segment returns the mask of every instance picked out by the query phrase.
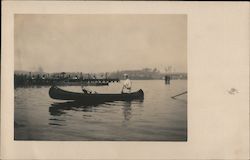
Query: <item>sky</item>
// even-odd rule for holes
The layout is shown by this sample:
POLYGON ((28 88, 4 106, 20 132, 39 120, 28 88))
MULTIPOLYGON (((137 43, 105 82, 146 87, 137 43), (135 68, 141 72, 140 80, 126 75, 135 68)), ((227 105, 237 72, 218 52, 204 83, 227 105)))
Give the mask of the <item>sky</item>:
POLYGON ((129 14, 89 14, 75 15, 71 14, 65 15, 37 14, 16 14, 14 21, 14 54, 15 70, 30 71, 37 71, 42 69, 45 72, 82 72, 86 73, 101 72, 110 72, 120 70, 130 70, 146 68, 157 68, 162 70, 166 67, 171 65, 175 71, 182 72, 187 72, 187 15, 153 14, 149 15, 129 14))

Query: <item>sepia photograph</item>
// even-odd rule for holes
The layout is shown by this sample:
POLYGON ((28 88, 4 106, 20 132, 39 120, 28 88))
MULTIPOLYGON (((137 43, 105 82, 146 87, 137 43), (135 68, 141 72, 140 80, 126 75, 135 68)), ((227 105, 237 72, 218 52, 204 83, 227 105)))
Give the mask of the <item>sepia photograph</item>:
POLYGON ((156 2, 104 1, 26 1, 3 1, 1 45, 1 86, 0 159, 110 159, 114 160, 135 159, 174 159, 178 160, 191 159, 249 159, 249 36, 249 2, 170 2, 162 1, 156 2))
POLYGON ((14 141, 21 141, 182 141, 187 142, 188 138, 187 102, 188 98, 187 81, 188 77, 187 66, 187 25, 188 17, 184 14, 14 14, 14 141))

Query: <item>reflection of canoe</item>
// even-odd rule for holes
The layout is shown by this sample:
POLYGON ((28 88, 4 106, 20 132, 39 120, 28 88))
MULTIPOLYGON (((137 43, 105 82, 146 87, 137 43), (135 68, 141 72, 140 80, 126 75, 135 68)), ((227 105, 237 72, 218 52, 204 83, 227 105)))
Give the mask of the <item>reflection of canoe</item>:
POLYGON ((52 86, 49 91, 50 98, 62 100, 67 100, 82 101, 87 103, 98 102, 118 101, 128 101, 136 99, 142 99, 144 98, 144 94, 142 90, 140 89, 139 91, 130 93, 114 94, 100 94, 96 93, 92 94, 79 93, 66 91, 59 88, 55 86, 52 86))
POLYGON ((95 107, 96 107, 101 104, 105 104, 106 102, 99 103, 91 102, 86 103, 81 101, 68 101, 64 102, 58 102, 51 104, 50 108, 49 106, 49 111, 51 115, 55 115, 59 116, 66 113, 64 112, 67 110, 81 111, 86 112, 92 112, 94 106, 95 107))

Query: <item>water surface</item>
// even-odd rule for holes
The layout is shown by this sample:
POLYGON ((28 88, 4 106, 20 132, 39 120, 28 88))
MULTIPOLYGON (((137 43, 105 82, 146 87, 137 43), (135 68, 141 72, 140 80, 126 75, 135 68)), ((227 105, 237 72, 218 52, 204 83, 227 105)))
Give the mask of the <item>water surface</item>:
MULTIPOLYGON (((142 88, 144 92, 144 100, 140 101, 124 102, 120 101, 116 102, 112 102, 96 105, 84 106, 77 104, 64 101, 56 100, 51 99, 48 94, 49 87, 18 88, 14 90, 15 98, 15 128, 14 132, 15 140, 65 140, 70 141, 74 140, 81 141, 165 141, 187 141, 187 95, 185 94, 173 99, 170 97, 187 90, 187 80, 172 80, 170 85, 166 85, 163 80, 134 80, 132 86, 134 91, 142 88)), ((101 93, 119 93, 121 90, 122 82, 118 83, 112 83, 108 86, 93 86, 88 88, 101 93)), ((66 86, 60 88, 71 91, 81 92, 80 86, 66 86)))

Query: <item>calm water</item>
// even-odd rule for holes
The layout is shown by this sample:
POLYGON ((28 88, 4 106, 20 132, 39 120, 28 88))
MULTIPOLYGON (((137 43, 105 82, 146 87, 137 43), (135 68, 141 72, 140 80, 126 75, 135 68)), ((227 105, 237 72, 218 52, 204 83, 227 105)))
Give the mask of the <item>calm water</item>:
MULTIPOLYGON (((113 102, 102 104, 95 106, 81 106, 73 104, 61 103, 66 101, 60 101, 51 99, 48 94, 49 87, 33 88, 19 88, 15 89, 15 140, 63 140, 100 141, 104 140, 106 141, 115 140, 122 141, 126 140, 139 141, 187 141, 187 96, 186 94, 173 99, 170 97, 187 90, 187 80, 175 80, 171 81, 171 85, 165 85, 164 80, 133 80, 133 90, 143 89, 145 95, 143 101, 122 102, 113 102)), ((108 86, 94 86, 89 88, 101 93, 117 93, 121 91, 122 82, 118 83, 112 83, 108 86)), ((60 87, 65 90, 81 92, 81 87, 74 86, 60 87)))

